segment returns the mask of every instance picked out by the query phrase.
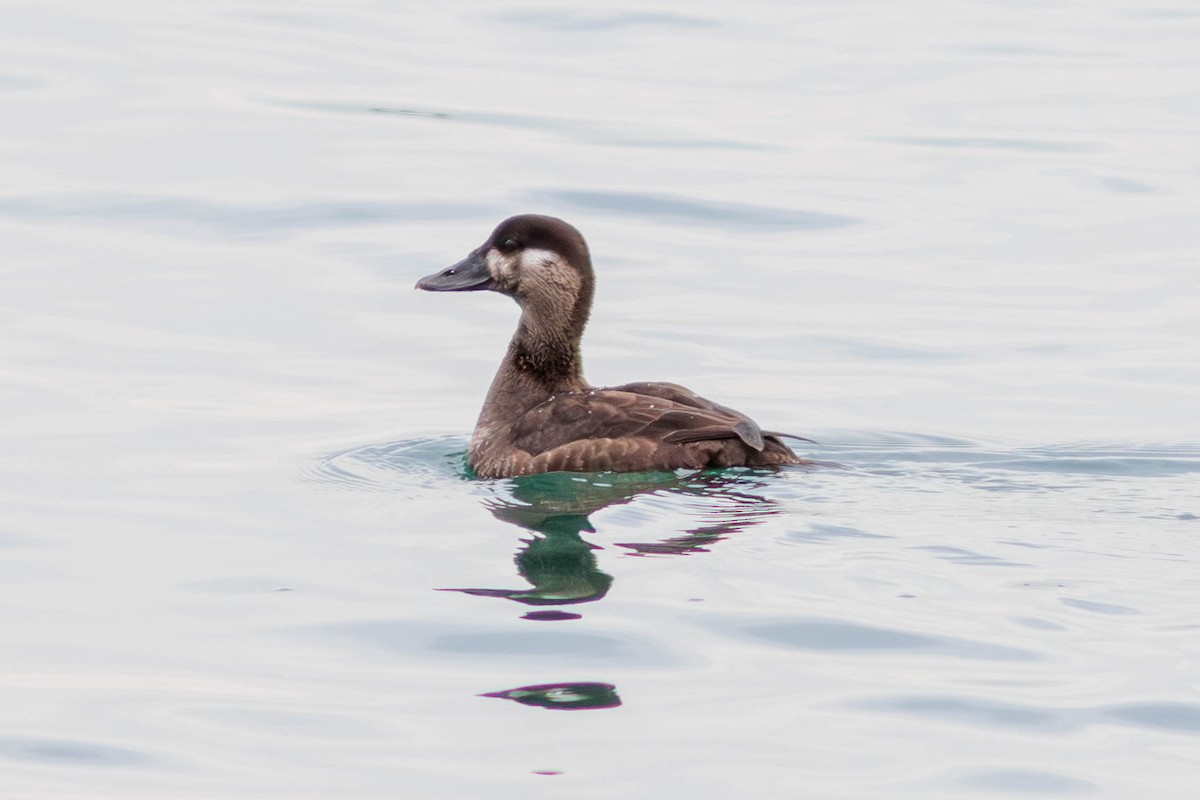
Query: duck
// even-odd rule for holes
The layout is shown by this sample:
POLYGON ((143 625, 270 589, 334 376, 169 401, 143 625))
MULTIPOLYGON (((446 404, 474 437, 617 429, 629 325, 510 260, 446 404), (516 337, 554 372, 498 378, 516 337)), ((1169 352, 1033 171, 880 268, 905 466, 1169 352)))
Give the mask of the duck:
POLYGON ((799 457, 782 439, 810 439, 762 429, 748 416, 702 397, 677 383, 639 382, 603 388, 591 387, 582 374, 581 341, 592 307, 595 279, 589 248, 580 231, 561 219, 538 214, 521 214, 502 221, 481 245, 455 264, 420 279, 415 288, 433 292, 491 291, 514 298, 522 313, 501 364, 488 391, 469 445, 466 462, 475 474, 484 478, 506 478, 552 472, 623 472, 695 470, 738 467, 765 468, 812 463, 799 457))

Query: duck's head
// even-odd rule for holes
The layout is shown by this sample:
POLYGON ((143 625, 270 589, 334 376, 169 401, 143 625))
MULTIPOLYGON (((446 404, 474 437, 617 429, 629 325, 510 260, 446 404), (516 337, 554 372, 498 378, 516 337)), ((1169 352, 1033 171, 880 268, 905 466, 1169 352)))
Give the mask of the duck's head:
POLYGON ((416 284, 416 288, 431 291, 467 291, 490 290, 511 296, 527 310, 534 308, 544 312, 571 310, 574 318, 582 311, 584 319, 591 302, 594 279, 587 245, 579 231, 562 220, 544 215, 526 214, 509 218, 500 224, 483 244, 458 263, 423 278, 416 284))

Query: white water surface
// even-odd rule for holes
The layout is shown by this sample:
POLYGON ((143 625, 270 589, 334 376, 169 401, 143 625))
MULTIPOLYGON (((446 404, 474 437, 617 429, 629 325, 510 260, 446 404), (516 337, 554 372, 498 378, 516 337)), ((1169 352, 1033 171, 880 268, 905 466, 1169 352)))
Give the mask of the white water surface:
POLYGON ((1200 784, 1200 150, 1200 6, 1182 2, 657 3, 75 2, 3 3, 0 12, 0 693, 0 794, 7 798, 791 798, 1194 797, 1200 784), (583 354, 593 384, 670 379, 818 443, 804 452, 835 467, 650 480, 597 476, 534 484, 466 479, 461 452, 517 312, 499 296, 414 293, 415 279, 461 258, 505 216, 530 210, 565 217, 589 237, 600 282, 583 354), (514 701, 488 694, 553 684, 514 701))

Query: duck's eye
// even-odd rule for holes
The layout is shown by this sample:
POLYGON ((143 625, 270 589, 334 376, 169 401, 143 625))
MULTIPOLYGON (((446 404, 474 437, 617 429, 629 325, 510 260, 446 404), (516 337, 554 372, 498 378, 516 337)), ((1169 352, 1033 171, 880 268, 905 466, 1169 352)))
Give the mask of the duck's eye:
POLYGON ((510 252, 518 248, 518 244, 514 238, 505 238, 500 244, 500 249, 506 252, 510 252))

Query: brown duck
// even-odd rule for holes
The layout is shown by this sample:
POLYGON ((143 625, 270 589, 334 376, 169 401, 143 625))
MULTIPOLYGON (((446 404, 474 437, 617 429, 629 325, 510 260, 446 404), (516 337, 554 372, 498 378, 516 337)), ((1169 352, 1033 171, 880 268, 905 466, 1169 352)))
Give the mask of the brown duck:
POLYGON ((431 291, 495 291, 514 298, 522 310, 519 324, 487 395, 469 446, 468 463, 480 477, 503 477, 557 471, 592 472, 691 469, 740 466, 765 467, 805 463, 780 439, 787 434, 763 431, 748 416, 705 399, 677 384, 643 382, 605 388, 590 387, 581 371, 580 342, 593 300, 594 276, 588 248, 580 232, 560 219, 539 215, 518 215, 502 222, 485 242, 460 262, 420 280, 416 287, 431 291))

